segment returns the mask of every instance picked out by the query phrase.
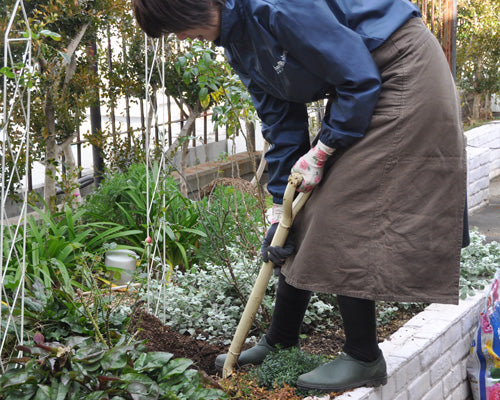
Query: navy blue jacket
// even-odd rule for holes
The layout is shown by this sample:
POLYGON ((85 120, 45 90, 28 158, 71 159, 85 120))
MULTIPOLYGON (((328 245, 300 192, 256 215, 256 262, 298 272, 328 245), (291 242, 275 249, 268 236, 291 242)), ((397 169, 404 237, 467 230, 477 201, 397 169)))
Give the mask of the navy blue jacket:
POLYGON ((276 203, 281 203, 292 165, 310 149, 308 126, 307 103, 328 97, 333 99, 328 115, 322 122, 318 138, 328 146, 336 148, 347 147, 363 136, 368 126, 380 92, 380 75, 370 53, 379 46, 396 30, 410 18, 420 16, 419 9, 408 0, 227 0, 221 15, 221 35, 214 43, 224 47, 228 61, 249 91, 261 121, 263 137, 272 145, 266 155, 269 174, 268 189, 276 203))

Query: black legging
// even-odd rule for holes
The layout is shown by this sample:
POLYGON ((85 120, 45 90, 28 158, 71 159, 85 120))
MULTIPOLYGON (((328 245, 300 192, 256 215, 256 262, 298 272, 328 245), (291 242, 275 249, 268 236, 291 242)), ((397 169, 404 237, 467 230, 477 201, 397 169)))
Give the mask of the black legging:
MULTIPOLYGON (((379 354, 376 325, 375 301, 344 296, 336 296, 343 321, 346 340, 343 351, 355 358, 362 361, 374 361, 379 354)), ((306 290, 298 289, 286 283, 284 276, 280 274, 274 310, 271 325, 266 336, 267 342, 272 345, 280 344, 284 348, 292 346, 298 343, 301 325, 312 293, 306 290)))

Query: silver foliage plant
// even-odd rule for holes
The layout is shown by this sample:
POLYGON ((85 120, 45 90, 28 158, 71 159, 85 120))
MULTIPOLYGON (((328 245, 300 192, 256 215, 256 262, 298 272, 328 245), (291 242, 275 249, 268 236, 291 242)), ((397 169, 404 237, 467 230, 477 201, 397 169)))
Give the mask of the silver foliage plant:
POLYGON ((460 290, 460 296, 462 299, 475 294, 475 290, 481 290, 490 284, 495 274, 496 270, 500 268, 500 243, 494 241, 490 242, 486 242, 486 236, 473 229, 470 234, 471 238, 470 245, 462 250, 461 259, 460 290))
MULTIPOLYGON (((240 255, 239 262, 232 264, 232 271, 228 271, 227 268, 212 264, 200 266, 195 266, 189 271, 184 272, 177 268, 173 270, 170 283, 163 288, 166 293, 153 299, 153 303, 161 302, 160 308, 166 317, 165 323, 179 332, 197 335, 197 339, 207 340, 211 342, 221 341, 225 344, 229 344, 234 334, 244 308, 244 304, 237 294, 236 286, 245 299, 249 296, 259 271, 260 265, 260 260, 250 260, 240 255), (233 281, 232 276, 236 277, 237 284, 233 281)), ((328 315, 333 312, 333 306, 321 300, 315 294, 311 300, 304 323, 314 323, 318 324, 328 315)), ((277 281, 277 277, 272 276, 268 287, 268 291, 256 316, 254 326, 267 326, 268 322, 263 320, 271 315, 277 281)), ((154 280, 150 285, 153 293, 158 293, 161 283, 154 280)), ((255 328, 250 334, 248 340, 255 341, 260 334, 255 328)), ((238 252, 232 249, 233 254, 238 252)))
MULTIPOLYGON (((165 284, 154 280, 150 282, 150 290, 153 294, 152 303, 160 302, 160 314, 165 316, 165 324, 182 333, 189 333, 199 339, 214 342, 221 341, 225 344, 229 344, 234 334, 244 308, 244 304, 238 295, 238 291, 246 300, 250 293, 260 268, 260 260, 247 258, 236 249, 231 249, 232 258, 240 261, 233 263, 230 271, 225 267, 208 263, 202 266, 195 266, 188 271, 184 272, 177 268, 173 269, 169 283, 165 284), (161 290, 166 291, 160 295, 161 290)), ((470 246, 462 250, 460 285, 460 294, 462 298, 473 295, 476 290, 480 290, 490 284, 496 270, 500 268, 500 244, 496 242, 486 243, 484 235, 472 230, 470 246)), ((313 294, 303 325, 313 325, 316 332, 326 328, 325 321, 337 313, 333 296, 313 294)), ((256 317, 255 326, 267 326, 268 322, 264 319, 272 314, 277 278, 273 276, 269 284, 267 294, 256 317)), ((256 327, 250 334, 247 340, 254 341, 260 334, 256 327)))

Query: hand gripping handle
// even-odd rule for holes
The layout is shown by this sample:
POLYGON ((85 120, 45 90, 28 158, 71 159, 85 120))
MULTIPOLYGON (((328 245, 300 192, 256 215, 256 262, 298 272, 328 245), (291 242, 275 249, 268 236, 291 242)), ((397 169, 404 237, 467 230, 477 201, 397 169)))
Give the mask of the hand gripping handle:
MULTIPOLYGON (((240 354, 241 349, 251 327, 257 311, 261 304, 271 276, 273 272, 274 264, 270 261, 262 264, 260 271, 239 322, 229 349, 223 368, 223 378, 230 376, 240 354)), ((289 177, 283 200, 283 214, 270 246, 283 246, 285 242, 294 219, 297 214, 310 196, 311 192, 301 193, 294 199, 296 189, 300 184, 302 180, 301 174, 297 173, 293 173, 289 177)))

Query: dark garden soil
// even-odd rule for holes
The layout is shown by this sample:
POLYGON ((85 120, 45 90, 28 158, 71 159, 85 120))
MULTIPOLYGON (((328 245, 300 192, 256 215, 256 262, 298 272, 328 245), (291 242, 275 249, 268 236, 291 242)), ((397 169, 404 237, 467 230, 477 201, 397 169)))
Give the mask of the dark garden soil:
MULTIPOLYGON (((226 352, 229 346, 212 344, 202 340, 196 340, 193 336, 181 334, 169 328, 156 317, 141 310, 137 310, 133 315, 130 327, 131 332, 138 331, 137 337, 142 340, 146 340, 147 351, 162 351, 172 353, 175 358, 187 358, 193 361, 193 367, 211 376, 219 376, 214 365, 215 356, 226 352)), ((318 333, 311 332, 307 333, 307 337, 301 341, 302 349, 307 352, 318 354, 334 355, 341 351, 344 340, 342 326, 334 322, 330 331, 318 333)), ((413 316, 414 312, 401 310, 396 312, 392 320, 378 327, 379 341, 383 341, 402 326, 407 320, 413 316)))

